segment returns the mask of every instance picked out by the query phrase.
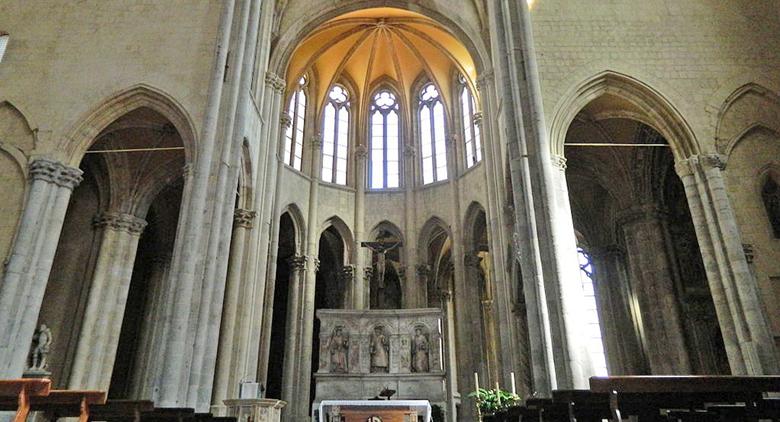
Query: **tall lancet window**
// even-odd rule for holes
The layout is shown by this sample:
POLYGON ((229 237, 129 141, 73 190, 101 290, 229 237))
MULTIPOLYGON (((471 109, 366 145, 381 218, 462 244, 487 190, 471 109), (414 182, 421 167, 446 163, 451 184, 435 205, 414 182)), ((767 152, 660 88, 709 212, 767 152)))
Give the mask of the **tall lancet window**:
POLYGON ((446 140, 444 113, 444 108, 438 92, 435 86, 429 82, 422 90, 420 94, 420 108, 419 115, 420 119, 423 183, 426 184, 447 179, 446 140))
POLYGON ((370 107, 370 117, 371 121, 370 128, 370 152, 369 187, 373 189, 396 188, 400 187, 400 142, 399 107, 395 95, 389 91, 383 90, 376 94, 370 107))
POLYGON ((597 376, 608 376, 606 359, 597 307, 593 278, 593 268, 591 256, 583 248, 578 248, 578 255, 580 270, 580 279, 583 291, 583 300, 585 307, 585 313, 581 317, 585 324, 587 345, 593 367, 594 374, 597 376))
POLYGON ((482 158, 480 129, 475 119, 476 111, 474 99, 464 76, 459 76, 460 101, 463 125, 463 136, 466 155, 466 166, 469 168, 480 162, 482 158))
POLYGON ((775 238, 780 238, 780 186, 772 176, 770 175, 765 182, 762 191, 762 197, 769 219, 773 234, 775 238))
POLYGON ((324 111, 323 135, 322 170, 321 177, 323 181, 345 185, 347 180, 347 167, 349 124, 349 93, 342 87, 335 84, 330 91, 327 104, 324 111))
POLYGON ((297 170, 301 170, 304 130, 305 125, 306 95, 304 88, 307 82, 306 75, 299 79, 298 86, 291 96, 288 111, 292 123, 286 128, 284 150, 284 162, 297 170))

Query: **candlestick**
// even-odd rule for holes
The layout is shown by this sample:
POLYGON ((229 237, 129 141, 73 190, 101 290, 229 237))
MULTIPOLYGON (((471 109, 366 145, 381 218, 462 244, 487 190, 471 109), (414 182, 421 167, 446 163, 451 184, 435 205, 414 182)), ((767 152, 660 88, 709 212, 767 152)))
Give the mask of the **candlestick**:
POLYGON ((478 391, 479 389, 479 384, 478 373, 476 372, 474 373, 475 387, 475 391, 478 391))
POLYGON ((514 372, 512 372, 510 373, 511 379, 511 384, 512 394, 516 394, 516 387, 515 376, 514 372))

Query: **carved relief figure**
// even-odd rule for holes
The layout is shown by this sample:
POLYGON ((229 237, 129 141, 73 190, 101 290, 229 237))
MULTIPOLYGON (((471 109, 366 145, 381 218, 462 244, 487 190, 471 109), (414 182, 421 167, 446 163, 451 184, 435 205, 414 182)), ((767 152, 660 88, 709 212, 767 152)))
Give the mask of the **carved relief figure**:
POLYGON ((343 327, 339 326, 334 329, 328 343, 328 349, 330 353, 330 371, 334 373, 347 373, 347 362, 348 336, 343 333, 343 327))
POLYGON ((429 372, 429 350, 430 344, 427 336, 423 331, 423 327, 419 326, 415 328, 415 333, 412 344, 412 371, 420 373, 429 372))
POLYGON ((389 366, 389 343, 384 331, 384 327, 380 326, 374 327, 374 332, 371 339, 370 351, 371 359, 371 373, 387 373, 389 366))
POLYGON ((41 324, 34 337, 34 345, 31 354, 31 364, 30 369, 37 370, 46 370, 48 365, 47 359, 52 341, 52 334, 50 329, 45 324, 41 324))

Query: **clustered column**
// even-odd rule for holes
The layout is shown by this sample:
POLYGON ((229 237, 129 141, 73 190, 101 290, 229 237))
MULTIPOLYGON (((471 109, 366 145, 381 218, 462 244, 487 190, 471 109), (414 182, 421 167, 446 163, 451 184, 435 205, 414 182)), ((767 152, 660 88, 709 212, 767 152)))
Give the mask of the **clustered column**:
MULTIPOLYGON (((295 403, 296 396, 295 395, 297 383, 296 377, 298 362, 299 364, 300 328, 299 322, 302 310, 301 297, 302 289, 306 272, 307 256, 296 255, 288 259, 290 270, 288 290, 287 319, 286 326, 285 349, 285 357, 283 365, 282 400, 291 403, 295 403)), ((291 411, 295 411, 293 407, 290 407, 291 411)))
POLYGON ((147 224, 146 221, 131 214, 114 212, 109 212, 95 216, 94 227, 102 232, 102 239, 94 272, 69 384, 71 389, 92 389, 107 390, 109 386, 117 348, 140 235, 147 224))
POLYGON ((735 216, 726 191, 722 174, 725 164, 721 156, 714 155, 695 155, 676 163, 675 168, 684 185, 708 280, 732 373, 753 375, 774 374, 779 371, 775 348, 766 317, 761 307, 757 283, 747 264, 735 216))
POLYGON ((82 171, 52 160, 40 158, 32 162, 29 167, 29 185, 21 221, 0 288, 0 373, 0 378, 19 378, 22 374, 32 339, 71 193, 82 180, 82 171))

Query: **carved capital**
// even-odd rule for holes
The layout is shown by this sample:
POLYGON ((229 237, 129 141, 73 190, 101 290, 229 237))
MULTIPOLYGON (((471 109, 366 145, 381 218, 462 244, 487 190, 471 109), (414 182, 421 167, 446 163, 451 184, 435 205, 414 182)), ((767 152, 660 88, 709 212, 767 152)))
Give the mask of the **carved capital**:
POLYGON ((368 267, 364 267, 363 272, 365 281, 370 282, 370 281, 373 276, 373 268, 369 266, 368 267))
POLYGON ((313 267, 315 272, 318 272, 320 268, 320 260, 316 257, 311 257, 313 267))
POLYGON ((410 159, 416 156, 416 148, 412 145, 408 144, 404 144, 404 156, 408 159, 410 159))
POLYGON ((29 175, 34 180, 40 180, 60 186, 72 190, 81 182, 83 173, 80 169, 67 166, 60 162, 42 158, 40 158, 31 162, 29 166, 29 175))
POLYGON ((306 256, 298 255, 293 255, 287 259, 288 264, 293 272, 297 271, 301 271, 305 270, 307 260, 306 256))
POLYGON ((481 301, 482 307, 485 311, 490 312, 492 312, 493 308, 493 300, 491 299, 484 299, 482 300, 481 301))
POLYGON ((346 265, 344 266, 343 266, 339 274, 339 276, 342 280, 343 281, 347 282, 351 282, 354 280, 354 276, 356 271, 356 267, 352 265, 346 265))
POLYGON ((551 158, 553 166, 562 172, 566 170, 567 166, 566 163, 567 161, 565 157, 558 155, 553 155, 551 158))
POLYGON ((439 290, 439 296, 442 302, 446 302, 450 301, 452 297, 452 293, 451 290, 444 289, 440 289, 442 290, 439 290))
POLYGON ((96 215, 93 219, 93 226, 96 228, 110 229, 116 231, 122 231, 134 235, 139 235, 147 225, 146 221, 133 215, 124 213, 107 212, 96 215))
POLYGON ((280 120, 281 127, 285 129, 290 127, 292 123, 292 119, 289 115, 289 114, 285 112, 281 115, 280 120))
POLYGON ((272 72, 266 72, 265 78, 265 82, 267 86, 280 93, 284 91, 285 85, 285 81, 280 77, 272 72))
POLYGON ((754 261, 755 256, 754 252, 754 248, 752 244, 742 244, 743 250, 746 260, 748 264, 752 264, 754 261))
POLYGON ((476 85, 478 90, 483 91, 488 84, 493 82, 494 78, 494 73, 491 69, 481 73, 476 79, 476 85))
POLYGON ((473 121, 475 125, 481 126, 483 122, 483 114, 480 110, 480 112, 475 112, 473 115, 473 121))
POLYGON ((706 154, 701 157, 701 161, 703 169, 717 168, 722 171, 726 169, 726 156, 719 154, 706 154))
POLYGON ((360 145, 356 146, 355 151, 355 155, 359 160, 363 160, 367 157, 368 151, 368 150, 365 145, 360 145))
POLYGON ((675 170, 680 177, 690 176, 700 169, 705 171, 711 169, 716 168, 722 171, 726 169, 726 157, 720 154, 702 154, 698 155, 693 155, 685 159, 675 162, 675 170))
POLYGON ((425 264, 420 264, 416 266, 416 272, 419 277, 426 277, 430 276, 431 271, 429 266, 425 264))
POLYGON ((312 149, 315 150, 320 150, 322 146, 321 134, 316 134, 311 137, 309 143, 312 149))
POLYGON ((192 163, 186 163, 182 168, 182 175, 184 179, 185 179, 193 173, 193 167, 192 163))
POLYGON ((234 212, 234 224, 238 227, 242 227, 250 230, 253 226, 253 221, 256 216, 256 212, 254 211, 242 209, 236 209, 234 212))

